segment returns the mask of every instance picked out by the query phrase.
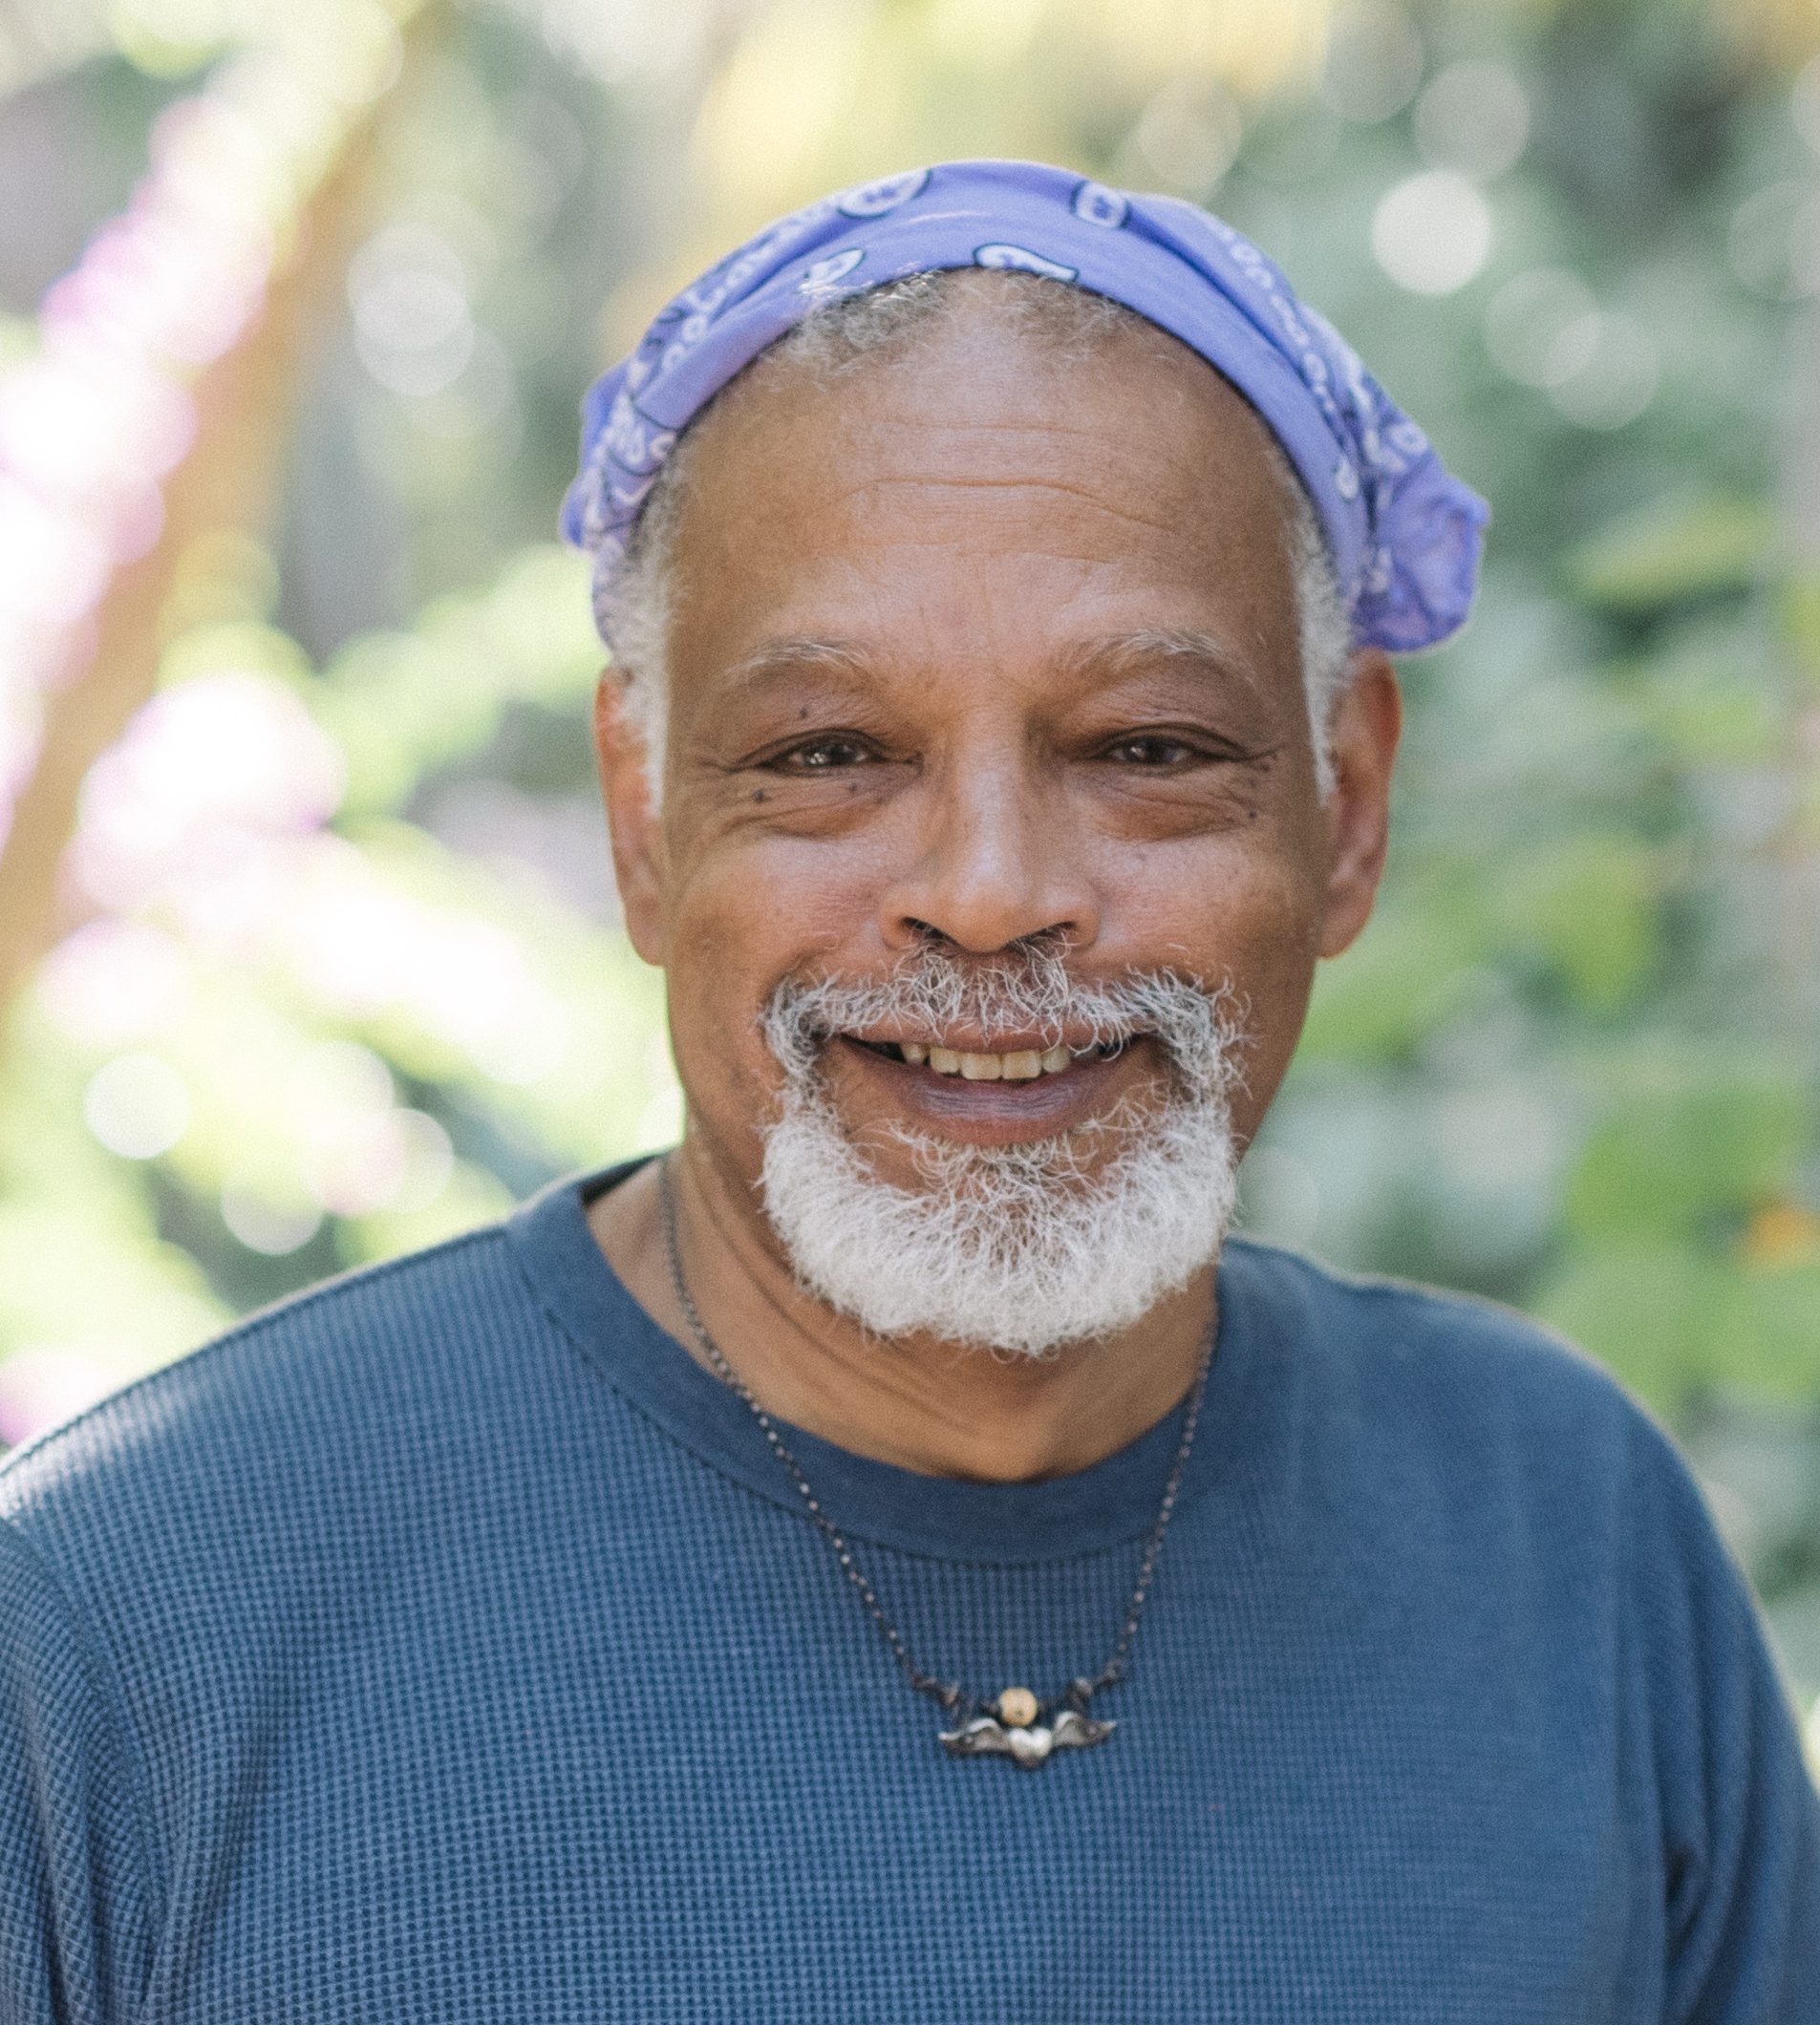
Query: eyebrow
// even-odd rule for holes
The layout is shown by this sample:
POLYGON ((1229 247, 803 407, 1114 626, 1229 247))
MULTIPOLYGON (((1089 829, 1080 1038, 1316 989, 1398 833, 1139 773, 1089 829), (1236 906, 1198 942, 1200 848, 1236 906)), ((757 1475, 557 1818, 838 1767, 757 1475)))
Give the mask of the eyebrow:
POLYGON ((850 676, 860 675, 867 671, 871 658, 860 648, 848 642, 805 637, 786 637, 765 641, 727 670, 729 679, 743 686, 761 687, 771 681, 810 671, 850 676))
MULTIPOLYGON (((1120 671, 1133 663, 1161 660, 1189 663, 1239 680, 1254 691, 1261 687, 1256 667, 1229 642, 1213 634, 1188 628, 1139 629, 1085 643, 1066 656, 1069 667, 1082 673, 1100 668, 1120 671)), ((845 677, 864 677, 874 666, 873 656, 864 648, 849 641, 789 635, 763 642, 726 671, 732 681, 760 689, 768 683, 811 671, 845 677)))
POLYGON ((1259 672, 1252 661, 1217 635, 1190 629, 1143 629, 1090 643, 1071 657, 1075 666, 1083 670, 1105 664, 1117 669, 1138 661, 1174 661, 1194 663, 1225 675, 1234 676, 1255 691, 1260 687, 1259 672))

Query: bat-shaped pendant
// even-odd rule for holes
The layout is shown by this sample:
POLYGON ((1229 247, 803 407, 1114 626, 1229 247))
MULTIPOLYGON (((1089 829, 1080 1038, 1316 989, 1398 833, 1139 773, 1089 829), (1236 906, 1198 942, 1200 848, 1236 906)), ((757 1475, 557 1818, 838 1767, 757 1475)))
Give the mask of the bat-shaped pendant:
POLYGON ((1094 1719, 1071 1708, 1062 1708, 1050 1724, 1007 1725, 992 1715, 977 1716, 953 1731, 938 1733, 941 1744, 952 1756, 1008 1755, 1021 1769, 1034 1769, 1043 1764, 1055 1749, 1087 1747, 1103 1741, 1117 1725, 1113 1719, 1094 1719))

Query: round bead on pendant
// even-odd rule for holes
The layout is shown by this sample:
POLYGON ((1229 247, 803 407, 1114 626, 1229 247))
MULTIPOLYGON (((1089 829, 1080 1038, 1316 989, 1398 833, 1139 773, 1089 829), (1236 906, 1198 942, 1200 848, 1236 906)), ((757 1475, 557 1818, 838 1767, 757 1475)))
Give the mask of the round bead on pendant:
POLYGON ((997 1698, 996 1711, 1001 1721, 1012 1728, 1024 1728, 1035 1722, 1038 1713, 1038 1703, 1033 1693, 1026 1688, 1014 1687, 1006 1690, 997 1698))

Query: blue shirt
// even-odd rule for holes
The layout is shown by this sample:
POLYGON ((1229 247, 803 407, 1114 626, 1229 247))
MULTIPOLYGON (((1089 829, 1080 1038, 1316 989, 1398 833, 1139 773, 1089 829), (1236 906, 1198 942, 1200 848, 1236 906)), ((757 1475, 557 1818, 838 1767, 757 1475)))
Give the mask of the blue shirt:
MULTIPOLYGON (((1666 1439, 1600 1373, 1527 1324, 1483 1305, 1333 1277, 1294 1257, 1233 1242, 1220 1268, 1220 1332, 1202 1428, 1109 1741, 1034 1770, 948 1756, 744 1409, 637 1308, 596 1251, 571 1183, 498 1226, 304 1295, 112 1399, 12 1460, 0 1481, 0 2025, 479 2025, 890 2020, 895 2025, 1719 2021, 1820 2020, 1820 1812, 1745 1589, 1666 1439)), ((924 1665, 978 1691, 1063 1680, 1106 1656, 1180 1433, 1177 1416, 1081 1476, 1019 1486, 932 1481, 792 1435, 799 1458, 924 1665)))

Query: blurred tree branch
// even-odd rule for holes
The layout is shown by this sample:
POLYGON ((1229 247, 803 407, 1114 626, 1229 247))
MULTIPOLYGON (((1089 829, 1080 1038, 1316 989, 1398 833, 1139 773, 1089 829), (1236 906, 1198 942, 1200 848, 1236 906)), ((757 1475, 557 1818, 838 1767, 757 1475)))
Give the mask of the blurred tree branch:
MULTIPOLYGON (((185 550, 200 535, 225 530, 259 534, 270 520, 294 407, 312 335, 334 308, 362 220, 375 153, 376 107, 351 135, 334 165, 297 215, 291 258, 273 277, 260 317, 239 344, 204 371, 193 390, 197 429, 191 450, 164 484, 164 527, 151 551, 117 571, 96 618, 92 652, 80 672, 47 701, 40 754, 14 805, 12 825, 0 851, 0 1005, 11 997, 62 926, 58 867, 76 821, 81 785, 90 768, 153 693, 161 649, 160 621, 185 550)), ((407 71, 422 38, 411 34, 406 41, 407 71)))

